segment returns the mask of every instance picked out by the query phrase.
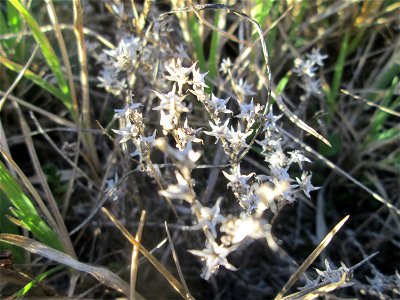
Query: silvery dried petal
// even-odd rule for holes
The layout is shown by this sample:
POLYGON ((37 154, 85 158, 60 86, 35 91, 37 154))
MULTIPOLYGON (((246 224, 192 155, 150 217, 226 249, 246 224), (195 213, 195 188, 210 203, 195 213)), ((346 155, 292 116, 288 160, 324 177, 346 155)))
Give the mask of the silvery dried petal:
POLYGON ((144 106, 140 103, 136 103, 132 102, 130 106, 126 106, 125 108, 121 109, 114 109, 115 112, 118 118, 124 118, 129 107, 130 110, 134 110, 140 107, 140 106, 144 106))
POLYGON ((170 114, 166 114, 162 109, 160 112, 160 125, 162 126, 164 135, 165 134, 167 134, 167 132, 174 129, 176 125, 175 124, 174 119, 174 115, 170 114))
POLYGON ((308 198, 311 198, 309 192, 320 189, 320 187, 315 187, 311 184, 311 180, 312 174, 307 172, 303 172, 301 179, 297 178, 296 179, 300 187, 300 188, 308 198))
POLYGON ((183 101, 184 97, 179 97, 181 96, 176 95, 176 85, 174 85, 172 91, 171 91, 167 94, 160 93, 156 91, 153 91, 161 101, 158 107, 153 108, 153 110, 166 110, 170 112, 171 114, 183 112, 190 112, 183 101))
POLYGON ((190 204, 195 198, 195 196, 193 192, 189 186, 187 182, 183 177, 177 170, 176 172, 177 184, 173 185, 169 185, 167 189, 159 192, 160 195, 171 199, 178 199, 188 201, 190 204))
POLYGON ((249 96, 256 95, 256 94, 252 89, 252 84, 248 84, 247 81, 240 78, 237 84, 237 88, 238 92, 244 96, 249 96))
POLYGON ((314 66, 314 62, 310 60, 304 60, 297 58, 295 61, 295 67, 293 70, 297 75, 301 77, 302 76, 314 77, 317 70, 316 66, 315 68, 314 66))
POLYGON ((225 99, 219 98, 212 94, 210 100, 205 103, 209 106, 209 108, 214 114, 218 115, 218 113, 232 113, 232 111, 226 108, 227 101, 228 102, 230 99, 230 97, 229 97, 225 99))
POLYGON ((242 132, 241 129, 240 123, 239 123, 236 132, 232 126, 230 130, 229 131, 229 135, 227 139, 230 144, 230 146, 238 151, 248 146, 246 142, 247 137, 248 137, 252 134, 253 130, 252 129, 245 133, 242 132))
POLYGON ((178 59, 173 59, 168 62, 169 63, 165 65, 165 68, 169 74, 166 78, 171 81, 173 81, 177 82, 180 87, 187 83, 188 81, 188 76, 187 76, 192 70, 195 66, 195 64, 188 68, 183 67, 181 61, 178 57, 178 59))
POLYGON ((214 238, 218 237, 217 236, 216 225, 219 223, 223 222, 225 218, 224 216, 220 214, 220 207, 219 207, 222 200, 222 197, 220 197, 212 208, 202 206, 200 202, 196 201, 196 205, 199 207, 200 213, 199 219, 197 224, 191 227, 193 229, 200 229, 204 227, 205 225, 210 230, 214 238))
POLYGON ((273 109, 271 105, 269 112, 265 117, 266 120, 264 126, 263 131, 267 130, 271 130, 274 129, 275 131, 279 131, 276 125, 276 122, 284 115, 282 114, 276 117, 273 113, 273 109))
POLYGON ((220 70, 223 74, 227 74, 232 66, 233 66, 231 61, 229 57, 227 58, 223 58, 221 63, 219 71, 220 70))
POLYGON ((228 185, 237 183, 241 185, 249 187, 248 186, 247 181, 255 174, 254 172, 247 175, 242 175, 241 172, 240 167, 240 163, 236 168, 235 170, 231 170, 232 173, 230 174, 224 171, 222 171, 224 175, 230 182, 228 185))
POLYGON ((205 78, 208 73, 209 72, 204 73, 200 73, 200 69, 193 68, 193 69, 192 73, 193 77, 192 83, 195 88, 195 89, 206 88, 208 87, 205 82, 205 78))
POLYGON ((291 152, 289 152, 290 156, 290 159, 288 163, 289 165, 293 163, 297 163, 301 169, 303 168, 302 163, 303 162, 310 162, 311 164, 311 160, 306 157, 305 156, 301 154, 299 150, 295 150, 291 152))
POLYGON ((211 276, 211 275, 215 273, 221 265, 228 269, 234 271, 238 269, 229 263, 226 257, 238 247, 234 246, 228 248, 223 245, 218 245, 212 237, 209 237, 206 242, 206 248, 202 250, 188 250, 191 254, 201 257, 202 260, 206 262, 201 276, 207 281, 211 276))
POLYGON ((135 125, 128 123, 126 127, 119 129, 121 130, 116 130, 112 129, 115 133, 122 136, 122 138, 119 142, 119 143, 123 143, 129 140, 134 138, 139 134, 139 130, 138 129, 135 125))
POLYGON ((216 137, 216 140, 215 145, 221 138, 228 139, 232 136, 230 136, 230 132, 227 127, 229 122, 229 118, 228 120, 226 120, 224 124, 220 126, 216 125, 215 125, 210 121, 209 123, 212 129, 212 131, 204 131, 205 134, 216 137))
POLYGON ((324 60, 329 56, 320 53, 320 49, 314 47, 311 54, 307 54, 307 57, 315 64, 320 65, 318 66, 322 66, 324 65, 323 60, 324 60))

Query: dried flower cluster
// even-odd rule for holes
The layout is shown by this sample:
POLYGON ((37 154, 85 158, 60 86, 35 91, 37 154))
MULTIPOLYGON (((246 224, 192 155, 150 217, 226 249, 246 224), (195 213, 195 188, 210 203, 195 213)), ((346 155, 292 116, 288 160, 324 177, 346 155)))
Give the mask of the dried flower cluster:
POLYGON ((324 66, 324 60, 329 56, 321 54, 319 49, 313 49, 311 54, 307 54, 307 59, 296 58, 295 62, 295 66, 293 70, 302 80, 301 86, 306 93, 306 94, 302 96, 302 99, 308 99, 311 95, 316 94, 321 94, 321 80, 317 77, 318 68, 324 66))
MULTIPOLYGON (((270 226, 265 215, 265 211, 276 215, 285 204, 294 202, 301 193, 310 199, 310 192, 317 189, 311 183, 311 173, 304 170, 304 163, 312 162, 298 150, 286 151, 278 124, 283 115, 274 115, 272 105, 268 103, 259 103, 249 96, 256 96, 251 84, 236 74, 232 63, 228 58, 222 61, 220 70, 227 83, 227 96, 220 97, 225 91, 211 91, 211 87, 207 80, 207 73, 201 72, 196 63, 188 63, 188 58, 179 54, 183 51, 163 52, 149 43, 145 44, 137 37, 123 38, 116 50, 106 51, 98 57, 105 67, 100 78, 101 84, 107 91, 123 98, 127 103, 124 108, 115 110, 116 115, 120 120, 120 129, 112 130, 120 137, 119 142, 133 151, 130 155, 138 159, 138 168, 157 180, 160 195, 168 200, 181 200, 189 206, 194 221, 189 228, 203 231, 206 246, 201 250, 189 250, 192 254, 200 257, 205 263, 202 274, 202 278, 209 279, 222 266, 230 270, 236 270, 235 266, 228 262, 228 256, 240 247, 247 245, 250 240, 271 237, 270 226), (194 186, 204 186, 205 182, 198 182, 193 173, 201 157, 221 146, 229 162, 227 170, 222 170, 223 177, 219 179, 224 183, 227 191, 221 191, 221 197, 211 197, 211 203, 202 203, 200 195, 194 186), (148 90, 149 96, 138 101, 130 94, 134 87, 134 79, 129 71, 138 64, 154 55, 161 57, 160 74, 153 88, 148 90), (259 149, 269 170, 268 174, 259 174, 247 171, 249 166, 243 167, 243 158, 251 148, 259 149), (175 181, 168 180, 165 171, 152 161, 152 154, 157 151, 162 153, 166 161, 172 163, 175 181), (231 212, 221 209, 220 204, 235 198, 239 208, 231 212), (147 114, 157 115, 157 128, 145 122, 144 112, 147 107, 147 114), (209 126, 205 129, 194 122, 193 113, 208 121, 209 126), (303 172, 300 178, 292 178, 290 174, 292 169, 303 172), (151 107, 147 102, 151 98, 151 107), (238 215, 233 212, 241 211, 238 215)), ((312 59, 316 63, 321 62, 324 57, 319 56, 312 59)), ((315 70, 311 65, 307 72, 311 73, 315 70)))

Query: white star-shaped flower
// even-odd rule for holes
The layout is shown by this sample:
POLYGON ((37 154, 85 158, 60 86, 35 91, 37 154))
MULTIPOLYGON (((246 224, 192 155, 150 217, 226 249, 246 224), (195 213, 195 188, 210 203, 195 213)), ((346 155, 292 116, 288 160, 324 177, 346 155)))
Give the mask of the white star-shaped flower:
POLYGON ((247 181, 254 175, 255 175, 255 173, 251 173, 247 175, 242 175, 241 172, 240 167, 240 163, 236 168, 235 170, 230 170, 233 172, 230 174, 224 171, 222 171, 224 175, 230 182, 228 185, 228 186, 236 184, 240 184, 241 186, 248 187, 247 181))
POLYGON ((177 170, 176 172, 177 184, 173 185, 169 185, 167 189, 159 192, 160 195, 171 199, 178 199, 187 201, 191 204, 195 198, 195 196, 193 192, 190 188, 187 182, 183 177, 177 170))
POLYGON ((216 125, 215 125, 210 121, 209 123, 212 129, 212 131, 204 131, 205 134, 216 137, 216 140, 215 145, 221 138, 228 139, 230 138, 230 131, 228 130, 228 126, 229 120, 230 119, 226 120, 224 124, 220 126, 216 125))
POLYGON ((298 183, 300 188, 308 198, 311 198, 309 192, 320 189, 320 187, 315 187, 311 184, 311 180, 312 174, 307 172, 303 172, 301 179, 297 178, 296 179, 298 183))
POLYGON ((206 248, 202 250, 188 250, 191 254, 201 257, 202 260, 206 262, 201 276, 207 281, 211 276, 214 273, 218 270, 221 265, 230 270, 236 271, 238 269, 228 262, 227 257, 230 253, 234 251, 237 247, 233 246, 228 248, 223 245, 218 245, 212 237, 208 237, 206 243, 206 248))
POLYGON ((232 113, 232 111, 226 108, 226 105, 227 103, 230 99, 230 97, 229 97, 225 99, 219 98, 213 94, 212 93, 211 98, 208 102, 205 103, 209 105, 210 109, 213 113, 217 115, 219 113, 232 113))

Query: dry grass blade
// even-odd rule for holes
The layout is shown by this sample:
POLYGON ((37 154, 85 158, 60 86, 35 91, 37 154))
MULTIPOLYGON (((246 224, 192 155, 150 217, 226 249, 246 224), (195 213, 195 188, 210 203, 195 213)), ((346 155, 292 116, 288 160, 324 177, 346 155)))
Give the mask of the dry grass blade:
POLYGON ((168 227, 167 222, 164 222, 167 235, 172 252, 173 256, 178 272, 182 284, 186 291, 186 298, 189 299, 195 299, 191 295, 185 280, 183 274, 182 269, 181 269, 177 254, 174 247, 173 243, 168 227))
POLYGON ((40 196, 32 184, 12 158, 5 150, 1 145, 0 148, 0 152, 2 155, 7 164, 12 167, 12 170, 16 172, 25 187, 33 197, 40 210, 40 212, 44 215, 45 219, 51 227, 56 228, 57 226, 55 221, 53 217, 40 196))
MULTIPOLYGON (((15 96, 9 94, 8 98, 16 102, 22 106, 32 111, 44 116, 55 123, 64 126, 68 127, 72 129, 76 129, 77 128, 76 124, 66 119, 52 113, 46 110, 42 109, 23 100, 15 96)), ((0 90, 0 95, 4 96, 5 94, 6 93, 0 90)))
POLYGON ((331 147, 331 146, 330 142, 316 131, 301 120, 293 113, 292 113, 282 100, 281 96, 276 96, 275 99, 277 103, 279 108, 289 119, 289 120, 302 129, 309 133, 323 142, 327 145, 331 147))
MULTIPOLYGON (((80 66, 80 77, 82 93, 82 119, 83 127, 87 129, 91 128, 90 115, 90 108, 89 87, 88 74, 87 59, 85 42, 84 38, 83 27, 82 10, 80 0, 73 0, 74 24, 74 31, 76 38, 77 43, 78 55, 80 66)), ((89 159, 95 171, 99 171, 101 169, 100 164, 95 145, 93 137, 89 132, 83 132, 83 141, 87 150, 89 155, 89 159)))
POLYGON ((379 105, 371 101, 365 99, 359 96, 353 94, 346 90, 342 89, 340 91, 344 94, 348 95, 354 98, 355 99, 364 101, 367 104, 373 107, 375 107, 385 112, 395 116, 398 117, 400 117, 400 113, 393 110, 379 105))
MULTIPOLYGON (((130 280, 130 298, 131 300, 135 300, 137 275, 138 267, 138 259, 139 251, 138 249, 135 245, 133 248, 131 261, 130 280)), ((146 214, 146 210, 143 210, 141 214, 139 226, 135 237, 138 242, 139 242, 140 244, 143 231, 146 214)))
POLYGON ((21 247, 30 252, 47 258, 65 265, 77 270, 90 274, 103 284, 127 295, 129 295, 129 285, 116 274, 104 268, 93 266, 89 264, 83 263, 66 254, 45 245, 41 243, 22 236, 10 234, 0 234, 0 241, 21 247))
POLYGON ((28 149, 29 155, 35 171, 36 175, 39 177, 41 185, 45 193, 48 205, 50 209, 52 215, 57 225, 54 229, 59 235, 59 237, 63 243, 64 249, 71 257, 76 257, 76 254, 64 222, 55 199, 49 185, 45 174, 42 168, 32 139, 32 135, 29 127, 17 103, 15 101, 14 104, 19 117, 20 126, 22 131, 25 138, 25 143, 28 149))
POLYGON ((326 236, 321 242, 307 258, 301 265, 295 273, 291 276, 287 282, 283 287, 280 293, 276 296, 276 300, 282 299, 283 296, 290 288, 300 277, 304 272, 314 261, 319 255, 327 246, 331 241, 334 235, 337 233, 347 220, 350 216, 347 216, 341 220, 326 236))
MULTIPOLYGON (((115 46, 109 41, 104 37, 98 33, 88 28, 84 27, 82 32, 86 35, 91 36, 95 38, 101 43, 105 46, 111 49, 115 49, 115 46)), ((12 33, 1 34, 0 36, 0 40, 5 40, 15 38, 21 38, 24 36, 31 36, 33 32, 29 31, 24 31, 20 32, 12 33)), ((44 26, 40 26, 40 30, 44 33, 54 31, 54 27, 51 25, 46 25, 44 26)), ((67 24, 59 24, 60 29, 63 30, 74 30, 74 29, 73 25, 67 24)))
POLYGON ((311 300, 331 292, 341 287, 346 284, 346 273, 343 273, 342 277, 341 277, 340 281, 329 283, 325 285, 319 287, 312 291, 302 291, 295 293, 292 294, 282 298, 282 300, 287 300, 304 299, 311 300))
POLYGON ((49 143, 56 151, 59 154, 64 158, 67 163, 77 171, 94 187, 98 190, 99 190, 99 188, 97 184, 82 170, 71 160, 57 147, 55 143, 43 129, 33 113, 31 113, 31 117, 33 120, 38 130, 49 143))
POLYGON ((139 250, 162 275, 164 276, 174 289, 176 289, 185 300, 187 296, 184 288, 163 265, 148 251, 143 247, 113 215, 107 209, 103 207, 102 210, 107 216, 131 243, 139 249, 139 250))
POLYGON ((39 45, 37 45, 31 55, 28 61, 20 72, 16 78, 13 83, 5 93, 0 101, 0 112, 1 112, 6 100, 11 93, 22 78, 34 59, 39 48, 39 45))
POLYGON ((72 102, 73 110, 78 113, 79 109, 73 78, 72 68, 70 63, 67 50, 64 39, 62 35, 61 30, 55 10, 54 6, 51 0, 45 0, 50 20, 54 28, 55 36, 56 36, 63 60, 70 90, 72 102))

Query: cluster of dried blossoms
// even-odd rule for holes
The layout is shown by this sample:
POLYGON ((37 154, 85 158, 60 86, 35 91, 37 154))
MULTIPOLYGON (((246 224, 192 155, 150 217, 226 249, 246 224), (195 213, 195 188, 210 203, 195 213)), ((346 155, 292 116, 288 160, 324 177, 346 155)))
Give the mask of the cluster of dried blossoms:
POLYGON ((211 91, 211 87, 206 82, 207 74, 201 72, 195 63, 185 63, 188 59, 175 52, 164 56, 159 67, 162 72, 153 91, 149 91, 158 104, 152 105, 147 113, 158 114, 158 128, 150 127, 145 121, 142 110, 149 107, 148 103, 131 98, 132 79, 129 72, 143 60, 157 54, 157 49, 148 43, 144 44, 136 37, 123 39, 116 50, 106 51, 99 57, 105 67, 100 78, 101 84, 107 91, 117 96, 124 95, 130 102, 125 108, 115 110, 117 116, 120 120, 120 129, 114 131, 120 138, 119 142, 127 149, 133 149, 131 156, 138 159, 138 168, 157 180, 160 195, 168 200, 183 200, 190 207, 194 221, 190 230, 202 230, 205 238, 205 247, 201 250, 188 250, 205 261, 202 277, 208 279, 222 266, 231 270, 237 269, 228 262, 227 256, 239 248, 245 246, 249 240, 263 238, 271 239, 270 225, 265 218, 266 210, 275 214, 286 204, 294 202, 301 192, 309 198, 310 192, 317 189, 311 183, 311 173, 303 170, 304 162, 311 162, 298 150, 288 151, 284 149, 282 137, 277 123, 281 117, 273 114, 272 107, 269 103, 261 104, 248 97, 256 95, 249 84, 241 78, 235 78, 232 64, 228 58, 223 60, 220 70, 230 87, 230 97, 221 98, 211 91), (221 172, 225 176, 221 178, 234 197, 228 195, 226 191, 214 191, 211 198, 211 206, 201 202, 194 185, 206 186, 203 182, 198 183, 192 174, 202 155, 219 146, 213 146, 219 144, 229 161, 229 167, 221 172), (265 174, 250 173, 242 174, 241 162, 252 146, 260 148, 269 172, 265 174), (151 159, 154 148, 160 149, 166 159, 172 163, 175 175, 175 182, 166 180, 163 171, 151 159), (235 198, 241 211, 238 215, 220 210, 220 203, 235 198), (209 120, 209 127, 205 130, 194 125, 192 113, 196 108, 196 115, 209 120), (291 178, 290 173, 293 168, 303 172, 300 178, 291 178), (226 197, 212 197, 218 192, 226 197))
POLYGON ((302 80, 301 88, 307 93, 300 98, 305 99, 309 98, 312 94, 321 94, 321 81, 316 74, 317 74, 319 67, 324 67, 324 61, 328 56, 320 53, 320 49, 313 49, 311 53, 307 55, 307 59, 298 58, 294 61, 295 65, 293 70, 302 80))

